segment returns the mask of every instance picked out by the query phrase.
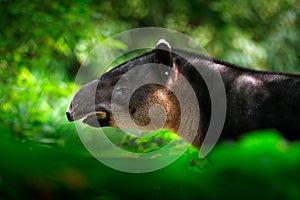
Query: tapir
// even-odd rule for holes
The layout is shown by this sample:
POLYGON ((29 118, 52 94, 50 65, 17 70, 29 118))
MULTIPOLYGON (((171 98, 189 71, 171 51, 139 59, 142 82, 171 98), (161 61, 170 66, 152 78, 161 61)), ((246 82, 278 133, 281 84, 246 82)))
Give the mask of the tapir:
MULTIPOLYGON (((181 80, 176 78, 178 74, 182 75, 191 85, 196 95, 197 105, 188 105, 192 111, 197 106, 199 110, 199 122, 196 135, 192 140, 189 135, 179 135, 198 148, 204 139, 211 120, 211 97, 206 83, 202 75, 195 69, 195 65, 212 72, 220 73, 224 85, 226 97, 226 115, 219 139, 236 139, 246 132, 263 129, 274 129, 281 133, 287 140, 297 140, 300 135, 300 75, 287 73, 271 72, 249 69, 217 59, 171 46, 167 41, 161 39, 153 50, 119 65, 111 70, 105 73, 98 79, 85 84, 74 96, 66 112, 68 120, 72 122, 82 119, 84 123, 94 127, 102 127, 109 126, 117 128, 121 125, 117 124, 112 112, 112 96, 114 90, 116 95, 115 99, 121 101, 127 95, 131 85, 131 80, 127 79, 115 89, 116 85, 123 75, 133 69, 149 63, 168 67, 161 70, 159 66, 156 72, 151 74, 157 80, 167 84, 168 88, 161 84, 147 84, 135 90, 126 111, 134 122, 140 126, 146 126, 150 123, 149 110, 152 105, 159 104, 165 109, 166 117, 163 128, 174 132, 178 130, 181 115, 180 104, 189 102, 179 102, 175 94, 171 92, 170 87, 181 88, 181 80)), ((143 79, 147 74, 137 73, 136 78, 143 79)), ((126 126, 126 123, 121 126, 126 126)))

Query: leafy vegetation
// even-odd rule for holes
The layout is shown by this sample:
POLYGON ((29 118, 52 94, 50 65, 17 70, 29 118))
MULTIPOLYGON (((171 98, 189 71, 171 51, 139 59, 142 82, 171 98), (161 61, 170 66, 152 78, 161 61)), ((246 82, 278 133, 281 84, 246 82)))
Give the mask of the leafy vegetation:
POLYGON ((0 192, 2 199, 33 199, 59 199, 63 198, 82 199, 133 199, 142 197, 144 199, 163 199, 167 197, 174 199, 258 199, 273 199, 277 198, 288 199, 299 199, 300 195, 299 188, 300 160, 299 156, 300 150, 300 143, 291 144, 286 142, 276 133, 268 131, 249 134, 236 143, 227 142, 217 146, 205 160, 198 160, 198 151, 191 149, 169 166, 154 172, 138 174, 132 174, 117 171, 102 164, 88 154, 82 145, 70 143, 62 147, 50 148, 42 147, 36 143, 28 142, 22 144, 10 135, 9 130, 1 129, 0 152, 2 160, 0 167, 1 175, 0 192))
MULTIPOLYGON (((289 199, 299 199, 299 160, 300 143, 287 143, 279 134, 267 131, 248 135, 236 142, 226 142, 218 145, 206 160, 199 160, 197 151, 191 148, 179 159, 171 165, 158 171, 144 174, 129 174, 117 171, 101 164, 87 152, 77 135, 75 125, 66 121, 65 112, 74 92, 80 87, 74 84, 77 71, 95 45, 115 34, 132 28, 148 26, 166 27, 185 33, 198 41, 211 56, 223 59, 246 67, 267 70, 294 72, 300 72, 300 3, 296 0, 291 0, 235 1, 222 0, 218 1, 199 0, 181 1, 147 1, 135 0, 113 1, 104 0, 100 1, 85 0, 66 1, 2 0, 0 4, 0 81, 0 152, 2 160, 0 167, 0 199, 55 199, 60 198, 89 199, 160 198, 165 196, 183 199, 257 198, 272 199, 276 198, 289 199)), ((119 134, 115 129, 109 130, 111 140, 129 151, 147 152, 154 151, 175 136, 170 133, 160 132, 164 137, 149 138, 138 140, 119 134)))

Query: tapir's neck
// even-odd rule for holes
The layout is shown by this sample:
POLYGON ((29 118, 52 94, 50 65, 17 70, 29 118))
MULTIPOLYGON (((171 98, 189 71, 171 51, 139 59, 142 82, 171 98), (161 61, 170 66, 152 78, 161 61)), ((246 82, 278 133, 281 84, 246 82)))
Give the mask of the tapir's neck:
MULTIPOLYGON (((199 106, 200 114, 200 121, 198 127, 198 132, 196 136, 192 135, 182 135, 178 133, 179 135, 196 146, 200 145, 207 131, 210 122, 211 114, 211 103, 210 94, 207 85, 214 81, 214 77, 220 72, 222 76, 222 73, 226 71, 226 66, 220 64, 216 64, 211 60, 195 58, 192 57, 185 61, 188 62, 181 62, 173 58, 172 72, 169 80, 168 81, 168 86, 171 88, 181 88, 181 92, 187 99, 179 104, 187 104, 186 110, 182 112, 193 113, 195 106, 199 106), (182 77, 189 83, 193 91, 189 91, 185 88, 183 88, 182 77), (188 93, 195 93, 198 102, 192 102, 188 97, 188 93)), ((181 116, 183 115, 181 112, 181 116)))

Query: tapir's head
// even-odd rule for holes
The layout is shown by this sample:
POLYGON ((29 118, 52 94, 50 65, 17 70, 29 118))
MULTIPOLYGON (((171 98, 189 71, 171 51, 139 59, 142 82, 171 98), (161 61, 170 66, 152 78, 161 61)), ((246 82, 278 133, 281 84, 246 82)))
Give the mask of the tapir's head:
MULTIPOLYGON (((155 49, 143 55, 124 63, 104 74, 98 79, 86 84, 77 92, 72 100, 66 113, 69 121, 75 121, 83 118, 83 123, 87 124, 94 127, 102 127, 109 126, 116 127, 135 128, 126 126, 133 123, 126 123, 126 120, 133 122, 140 127, 146 127, 150 123, 152 118, 149 114, 149 111, 153 105, 159 105, 163 107, 165 111, 164 116, 165 123, 163 127, 175 132, 180 124, 180 116, 181 112, 179 103, 175 95, 169 88, 177 87, 176 78, 180 70, 179 67, 183 61, 178 59, 172 51, 170 44, 163 40, 159 40, 155 49), (134 76, 127 77, 127 73, 135 68, 145 66, 145 64, 151 64, 157 67, 154 71, 151 68, 151 73, 140 70, 136 71, 134 76), (140 87, 134 89, 134 93, 130 93, 134 86, 139 80, 147 78, 147 76, 152 76, 153 83, 146 84, 140 87), (128 105, 119 109, 117 113, 112 113, 112 107, 120 108, 119 104, 121 105, 130 95, 128 105), (116 123, 116 117, 124 117, 123 124, 116 123), (112 105, 112 99, 115 105, 112 105), (155 84, 159 82, 161 84, 155 84)), ((159 117, 162 113, 153 113, 159 117)), ((154 126, 149 129, 159 128, 154 126)))

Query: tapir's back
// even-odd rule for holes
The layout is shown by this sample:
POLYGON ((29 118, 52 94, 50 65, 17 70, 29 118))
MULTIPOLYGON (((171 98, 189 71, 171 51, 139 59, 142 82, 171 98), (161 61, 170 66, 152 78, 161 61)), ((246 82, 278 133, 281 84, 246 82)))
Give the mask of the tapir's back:
POLYGON ((230 79, 226 81, 226 75, 222 78, 230 85, 227 90, 227 117, 223 131, 224 133, 223 137, 233 137, 252 130, 263 129, 276 129, 279 131, 289 139, 297 139, 300 135, 300 123, 300 95, 300 76, 297 75, 271 72, 265 72, 243 69, 230 68, 227 70, 233 70, 230 79))

